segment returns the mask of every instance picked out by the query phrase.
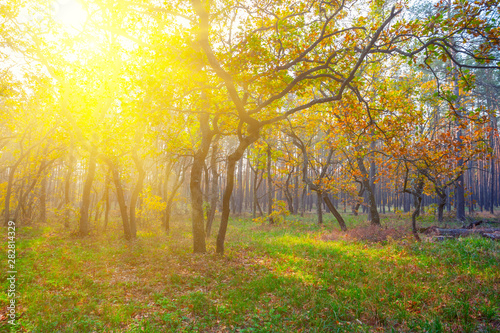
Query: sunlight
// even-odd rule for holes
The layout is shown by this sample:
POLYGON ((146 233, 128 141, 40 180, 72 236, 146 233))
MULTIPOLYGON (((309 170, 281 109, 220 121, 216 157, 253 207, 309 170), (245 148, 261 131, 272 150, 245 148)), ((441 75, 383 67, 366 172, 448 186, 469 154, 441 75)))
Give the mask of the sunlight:
POLYGON ((76 0, 59 0, 56 4, 56 17, 61 24, 66 27, 66 30, 70 33, 78 33, 82 31, 87 19, 87 12, 80 2, 76 0))

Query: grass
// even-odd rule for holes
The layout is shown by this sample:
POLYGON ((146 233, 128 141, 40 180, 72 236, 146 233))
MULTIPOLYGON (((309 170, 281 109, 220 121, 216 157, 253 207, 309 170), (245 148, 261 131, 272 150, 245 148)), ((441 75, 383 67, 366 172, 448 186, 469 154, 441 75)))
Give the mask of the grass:
MULTIPOLYGON (((481 238, 467 238, 436 243, 429 242, 415 243, 411 237, 391 238, 377 242, 360 240, 331 230, 339 228, 327 218, 324 226, 315 225, 313 218, 290 217, 283 223, 275 226, 259 225, 246 218, 234 218, 229 225, 226 253, 223 257, 213 254, 214 239, 209 240, 209 254, 192 254, 188 220, 176 223, 173 235, 167 236, 157 229, 139 233, 138 238, 133 244, 123 240, 119 229, 103 235, 79 239, 55 228, 22 229, 18 232, 17 251, 19 325, 12 331, 25 332, 318 332, 500 332, 500 243, 481 238)), ((409 218, 389 214, 384 219, 384 225, 400 225, 409 218)), ((349 216, 346 221, 349 228, 359 228, 361 218, 349 216)), ((8 299, 6 293, 1 293, 0 306, 4 314, 8 299)), ((4 320, 0 322, 0 330, 8 331, 11 327, 4 320)), ((7 260, 1 260, 0 269, 6 271, 7 260)), ((0 245, 6 254, 6 240, 0 245)), ((2 289, 8 289, 6 280, 2 289)))

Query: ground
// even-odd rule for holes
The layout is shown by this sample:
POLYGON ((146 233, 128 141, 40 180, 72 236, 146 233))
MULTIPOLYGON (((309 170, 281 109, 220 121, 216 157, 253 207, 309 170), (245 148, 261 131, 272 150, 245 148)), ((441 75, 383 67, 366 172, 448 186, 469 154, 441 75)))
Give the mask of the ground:
MULTIPOLYGON (((255 223, 249 218, 234 218, 230 222, 225 256, 214 255, 214 237, 210 237, 208 254, 191 254, 190 219, 179 218, 173 223, 171 236, 150 225, 139 232, 137 241, 130 243, 122 238, 118 220, 113 223, 110 230, 81 239, 57 226, 39 226, 17 229, 17 267, 18 321, 14 330, 2 314, 0 331, 41 332, 375 332, 500 332, 500 242, 475 237, 441 242, 415 242, 409 232, 409 216, 389 214, 383 217, 384 228, 376 238, 371 236, 376 230, 367 226, 362 217, 346 216, 350 234, 341 233, 335 223, 328 219, 323 227, 316 225, 313 218, 288 217, 284 222, 272 226, 255 223)), ((1 313, 5 314, 8 299, 5 291, 0 298, 1 313)), ((4 240, 0 246, 6 254, 7 244, 7 230, 3 228, 4 240)), ((0 261, 0 270, 8 271, 6 259, 0 261)), ((424 218, 422 224, 433 224, 433 218, 424 218)), ((5 280, 3 290, 9 289, 5 280)))

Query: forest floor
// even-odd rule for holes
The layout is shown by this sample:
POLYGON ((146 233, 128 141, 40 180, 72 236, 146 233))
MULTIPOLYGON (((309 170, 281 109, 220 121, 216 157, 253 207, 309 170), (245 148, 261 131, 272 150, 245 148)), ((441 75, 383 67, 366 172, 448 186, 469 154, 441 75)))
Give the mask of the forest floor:
MULTIPOLYGON (((364 217, 347 216, 350 233, 339 233, 337 225, 327 218, 323 227, 315 224, 314 218, 288 217, 286 221, 272 226, 254 223, 250 218, 234 218, 230 221, 225 256, 213 255, 215 235, 209 239, 208 254, 191 254, 190 222, 188 218, 174 222, 172 234, 168 236, 160 230, 140 231, 134 243, 124 241, 117 219, 107 232, 81 239, 59 228, 43 226, 17 229, 17 313, 20 317, 14 331, 22 332, 500 332, 500 242, 476 237, 433 242, 426 240, 416 244, 409 232, 409 216, 389 214, 383 216, 384 229, 378 232, 361 221, 364 217)), ((12 327, 6 321, 7 292, 0 294, 0 331, 9 331, 12 327)), ((0 269, 7 273, 7 229, 2 227, 4 236, 0 246, 5 259, 0 260, 0 269)), ((424 217, 421 225, 433 224, 433 218, 424 217)), ((8 290, 8 282, 3 279, 2 290, 8 290)))

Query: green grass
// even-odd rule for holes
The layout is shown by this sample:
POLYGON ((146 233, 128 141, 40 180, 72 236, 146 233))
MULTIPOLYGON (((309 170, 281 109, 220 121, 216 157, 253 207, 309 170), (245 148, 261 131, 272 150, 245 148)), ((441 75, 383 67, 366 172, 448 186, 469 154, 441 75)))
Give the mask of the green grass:
MULTIPOLYGON (((285 223, 276 226, 258 225, 245 218, 235 218, 230 223, 225 256, 214 255, 214 238, 209 239, 209 254, 192 254, 188 220, 175 223, 173 234, 168 236, 159 231, 139 232, 138 240, 131 244, 122 239, 120 229, 103 235, 80 239, 52 228, 18 230, 17 252, 19 324, 16 330, 22 332, 234 332, 500 332, 500 244, 487 239, 470 238, 433 243, 429 242, 415 243, 411 238, 391 239, 379 243, 359 241, 337 233, 336 241, 324 237, 338 227, 327 216, 324 227, 316 225, 313 218, 288 217, 285 223)), ((406 216, 387 215, 384 219, 385 225, 409 224, 406 216)), ((348 216, 346 221, 349 229, 359 225, 364 218, 348 216)), ((5 292, 0 295, 0 307, 5 309, 8 300, 5 292)), ((2 320, 0 330, 6 331, 11 327, 2 320)), ((7 271, 6 260, 1 260, 0 269, 7 271)), ((7 243, 5 239, 0 246, 5 253, 7 243)), ((1 286, 7 290, 7 281, 1 286)))

